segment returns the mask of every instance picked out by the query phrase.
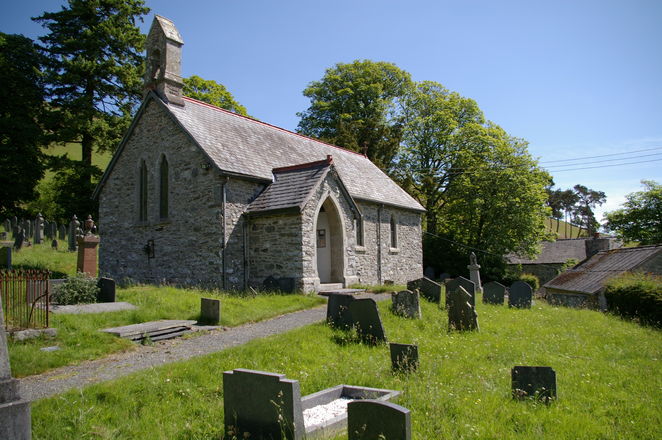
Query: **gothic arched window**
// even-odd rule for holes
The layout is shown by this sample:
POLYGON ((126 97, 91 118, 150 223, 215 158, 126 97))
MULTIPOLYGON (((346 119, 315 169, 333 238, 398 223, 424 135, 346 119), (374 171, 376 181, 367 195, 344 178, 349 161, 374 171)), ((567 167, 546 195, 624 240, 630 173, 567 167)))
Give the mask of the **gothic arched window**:
POLYGON ((138 205, 139 215, 139 220, 143 222, 148 220, 147 219, 148 189, 148 179, 146 163, 143 159, 141 162, 139 174, 139 201, 138 205))
POLYGON ((392 248, 396 248, 398 247, 397 238, 397 225, 396 220, 394 215, 391 215, 390 222, 390 247, 392 248))
POLYGON ((169 188, 169 174, 168 163, 166 157, 162 156, 160 165, 159 198, 159 219, 168 219, 169 188))

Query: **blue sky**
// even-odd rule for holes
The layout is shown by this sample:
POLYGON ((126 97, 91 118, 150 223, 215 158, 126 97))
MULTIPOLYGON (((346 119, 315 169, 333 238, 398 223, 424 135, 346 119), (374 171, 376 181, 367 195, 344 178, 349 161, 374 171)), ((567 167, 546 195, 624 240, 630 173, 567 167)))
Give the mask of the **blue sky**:
MULTIPOLYGON (((325 69, 337 63, 363 59, 394 62, 418 81, 433 80, 477 102, 487 117, 512 134, 530 141, 530 151, 551 172, 557 185, 565 189, 578 183, 606 192, 609 200, 597 213, 617 208, 627 193, 641 189, 640 179, 662 180, 662 0, 596 1, 505 1, 481 0, 449 1, 337 0, 325 2, 311 0, 279 1, 147 0, 147 4, 152 10, 141 27, 146 32, 155 12, 173 20, 184 38, 183 76, 197 75, 223 83, 254 117, 293 131, 298 123, 297 112, 307 109, 308 101, 301 93, 309 82, 322 78, 325 69), (587 157, 593 158, 575 161, 552 162, 587 157)), ((35 38, 44 33, 40 25, 33 23, 29 17, 60 9, 61 0, 6 1, 0 9, 0 32, 19 33, 35 38)))

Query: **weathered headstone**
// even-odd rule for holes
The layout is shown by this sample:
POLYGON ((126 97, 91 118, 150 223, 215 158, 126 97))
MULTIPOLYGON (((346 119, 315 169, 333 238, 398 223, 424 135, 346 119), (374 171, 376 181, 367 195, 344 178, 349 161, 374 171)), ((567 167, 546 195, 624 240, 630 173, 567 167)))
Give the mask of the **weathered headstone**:
POLYGON ((481 266, 477 263, 477 258, 474 252, 471 252, 470 257, 470 263, 467 267, 470 272, 470 280, 474 283, 475 287, 475 291, 479 293, 483 293, 480 275, 480 271, 481 266))
POLYGON ((551 367, 539 366, 516 366, 511 370, 512 388, 512 394, 515 399, 521 399, 532 398, 546 402, 556 398, 557 394, 556 385, 556 373, 551 367))
POLYGON ((69 238, 68 243, 69 247, 68 250, 72 252, 77 250, 77 235, 80 228, 80 223, 77 219, 77 215, 73 215, 72 219, 69 225, 69 238))
POLYGON ((392 310, 394 314, 408 318, 417 319, 421 319, 421 313, 419 297, 420 296, 418 290, 412 291, 408 290, 397 292, 392 292, 392 310))
POLYGON ((433 267, 429 266, 427 266, 424 271, 424 277, 433 280, 435 279, 435 270, 433 267))
MULTIPOLYGON (((469 293, 471 297, 470 304, 475 308, 475 295, 476 291, 475 289, 475 285, 472 281, 460 276, 446 283, 447 299, 451 291, 455 291, 462 287, 465 291, 469 293)), ((448 307, 448 299, 446 302, 446 307, 448 307)))
POLYGON ((305 432, 299 382, 295 380, 286 379, 285 375, 244 369, 223 372, 224 419, 225 432, 229 437, 258 439, 291 440, 299 440, 304 438, 305 432))
POLYGON ((503 285, 495 281, 491 281, 483 286, 483 303, 492 304, 503 304, 506 291, 506 287, 503 285))
POLYGON ((532 298, 532 294, 533 292, 531 286, 525 282, 521 281, 516 281, 510 286, 509 291, 509 307, 522 308, 531 308, 532 298))
POLYGON ((25 221, 25 225, 24 229, 26 234, 25 233, 26 238, 30 239, 29 238, 34 236, 34 222, 26 219, 25 221))
POLYGON ((0 439, 15 440, 31 440, 31 418, 30 403, 20 399, 19 390, 19 384, 17 380, 11 377, 11 373, 4 322, 4 314, 1 299, 0 302, 0 439))
POLYGON ((350 302, 349 307, 353 322, 359 336, 367 343, 377 344, 386 341, 386 337, 377 306, 377 303, 371 298, 364 298, 362 299, 356 299, 350 302))
POLYGON ((12 248, 7 246, 8 247, 0 247, 0 269, 11 269, 12 267, 12 248))
POLYGON ((418 345, 408 344, 390 343, 390 351, 392 370, 396 371, 409 372, 414 371, 418 368, 419 362, 418 349, 418 345))
POLYGON ((34 227, 34 231, 33 242, 36 246, 36 244, 41 244, 44 238, 44 221, 43 217, 40 212, 35 219, 34 227))
POLYGON ((63 223, 62 225, 59 225, 59 231, 58 238, 61 240, 65 240, 66 238, 66 227, 63 223))
POLYGON ((14 249, 18 251, 22 248, 25 240, 25 235, 24 230, 20 225, 16 227, 17 231, 14 237, 14 249))
POLYGON ((101 277, 97 282, 97 286, 99 290, 97 298, 97 302, 104 303, 115 302, 116 298, 116 284, 114 280, 110 278, 101 277))
POLYGON ((45 220, 43 220, 43 235, 42 240, 46 238, 50 239, 52 238, 51 231, 51 225, 49 221, 45 220))
POLYGON ((8 234, 12 232, 12 225, 10 220, 8 219, 6 219, 3 224, 5 230, 8 234))
POLYGON ((353 322, 351 313, 349 309, 349 304, 355 300, 353 295, 345 293, 328 293, 327 313, 326 315, 327 321, 332 327, 341 328, 348 328, 352 326, 353 322))
POLYGON ((348 440, 376 440, 380 439, 395 440, 411 440, 411 416, 409 410, 401 406, 388 402, 373 400, 353 400, 348 405, 348 440))
POLYGON ((418 289, 423 297, 430 301, 435 302, 440 302, 444 291, 445 287, 435 282, 428 278, 424 277, 419 279, 407 282, 407 289, 413 291, 418 289))
POLYGON ((456 330, 461 331, 478 330, 477 314, 475 311, 474 307, 470 302, 471 296, 461 285, 457 289, 449 291, 447 295, 449 331, 456 330))
POLYGON ((59 244, 57 239, 53 239, 51 242, 51 247, 53 250, 57 250, 59 244))
POLYGON ((221 304, 219 299, 207 298, 201 298, 201 304, 200 321, 212 325, 216 325, 220 323, 221 315, 221 304))

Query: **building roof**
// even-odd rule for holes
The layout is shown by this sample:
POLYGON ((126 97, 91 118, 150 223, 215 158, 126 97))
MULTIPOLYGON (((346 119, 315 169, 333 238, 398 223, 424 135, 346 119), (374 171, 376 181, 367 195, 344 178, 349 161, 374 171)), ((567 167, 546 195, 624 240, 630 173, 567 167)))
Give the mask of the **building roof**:
POLYGON ((162 103, 204 151, 218 169, 233 174, 258 178, 267 181, 273 181, 273 169, 321 160, 325 160, 328 155, 332 155, 335 168, 350 194, 353 198, 396 206, 417 211, 425 211, 422 206, 367 158, 363 155, 309 138, 274 126, 251 119, 187 97, 184 98, 184 106, 164 103, 155 95, 150 93, 151 98, 162 103))
POLYGON ((544 285, 545 288, 549 288, 573 292, 593 294, 603 288, 605 282, 609 279, 627 271, 635 270, 648 260, 662 251, 662 245, 652 245, 639 247, 614 249, 600 252, 573 268, 562 273, 544 285))
POLYGON ((159 25, 163 31, 166 37, 180 44, 184 44, 183 40, 178 30, 175 26, 173 22, 167 18, 163 17, 159 15, 155 15, 154 19, 152 23, 152 28, 157 25, 159 25))
POLYGON ((251 213, 261 213, 293 209, 301 211, 304 207, 317 187, 333 169, 333 159, 329 155, 326 160, 275 169, 273 170, 274 182, 265 189, 249 206, 247 211, 251 213))
POLYGON ((581 261, 587 258, 585 241, 588 239, 580 238, 578 239, 561 239, 551 242, 543 242, 541 252, 535 259, 530 259, 526 257, 522 257, 515 254, 510 254, 506 256, 507 264, 563 264, 569 259, 573 259, 581 261))

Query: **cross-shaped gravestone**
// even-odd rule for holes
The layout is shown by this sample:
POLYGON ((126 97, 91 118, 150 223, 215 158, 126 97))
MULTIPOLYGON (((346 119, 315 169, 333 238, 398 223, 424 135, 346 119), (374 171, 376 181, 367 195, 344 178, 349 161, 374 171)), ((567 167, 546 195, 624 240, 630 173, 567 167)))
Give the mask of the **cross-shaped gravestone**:
POLYGON ((512 389, 513 397, 520 400, 528 398, 532 398, 546 402, 556 398, 556 373, 551 367, 539 366, 514 366, 511 371, 512 389))
POLYGON ((509 291, 509 307, 522 308, 531 308, 532 298, 532 287, 525 282, 521 281, 516 281, 510 286, 509 291))
POLYGON ((471 295, 461 286, 457 289, 450 291, 447 295, 449 331, 456 330, 461 331, 474 330, 478 330, 477 315, 474 308, 470 302, 471 295))
POLYGON ((229 438, 246 439, 302 440, 305 434, 300 387, 298 380, 285 379, 285 375, 244 369, 223 372, 224 417, 225 431, 229 438))
POLYGON ((418 367, 419 363, 418 345, 409 344, 389 343, 390 350, 392 370, 396 371, 407 372, 415 371, 418 367))
POLYGON ((407 284, 407 289, 413 291, 417 289, 419 290, 421 295, 428 300, 434 302, 440 302, 443 293, 445 289, 443 286, 435 282, 428 278, 424 277, 416 280, 410 281, 407 284))
MULTIPOLYGON (((447 299, 451 291, 455 291, 462 287, 471 296, 470 303, 475 308, 475 291, 476 293, 475 285, 472 281, 460 276, 446 283, 447 299)), ((446 301, 446 307, 448 307, 448 301, 446 301)))
POLYGON ((503 285, 495 281, 492 281, 483 285, 483 303, 492 304, 503 304, 506 291, 506 287, 503 285))
POLYGON ((388 402, 376 400, 353 400, 348 405, 348 440, 376 440, 380 439, 395 440, 411 440, 411 417, 410 412, 407 408, 388 402))
POLYGON ((395 292, 392 293, 392 311, 397 315, 409 318, 417 319, 421 319, 421 313, 419 295, 420 297, 418 290, 411 291, 409 290, 403 290, 405 291, 395 292))
POLYGON ((386 338, 384 330, 376 303, 372 298, 365 298, 361 299, 356 299, 349 304, 349 310, 351 314, 353 323, 359 336, 364 342, 374 344, 385 342, 386 338))

